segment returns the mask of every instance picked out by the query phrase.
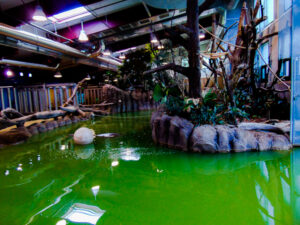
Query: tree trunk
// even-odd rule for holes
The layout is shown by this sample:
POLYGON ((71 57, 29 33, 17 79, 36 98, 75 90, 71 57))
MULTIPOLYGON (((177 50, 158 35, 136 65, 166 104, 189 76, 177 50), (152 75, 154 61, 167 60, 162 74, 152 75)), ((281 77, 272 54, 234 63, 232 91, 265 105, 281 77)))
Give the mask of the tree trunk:
POLYGON ((187 25, 193 32, 190 33, 190 43, 189 41, 190 47, 188 53, 189 65, 191 73, 189 77, 189 97, 194 98, 200 98, 201 96, 201 77, 200 60, 199 55, 200 53, 199 28, 198 24, 199 14, 198 0, 187 0, 187 25))

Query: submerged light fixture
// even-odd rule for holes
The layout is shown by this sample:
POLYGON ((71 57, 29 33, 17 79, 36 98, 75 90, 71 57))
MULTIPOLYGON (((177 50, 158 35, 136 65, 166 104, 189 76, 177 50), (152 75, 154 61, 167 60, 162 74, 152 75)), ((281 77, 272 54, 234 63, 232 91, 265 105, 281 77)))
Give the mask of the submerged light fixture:
POLYGON ((41 22, 47 21, 47 18, 41 6, 38 4, 36 7, 35 11, 33 15, 32 19, 36 21, 41 22))
POLYGON ((62 78, 62 75, 60 71, 57 71, 54 76, 56 78, 62 78))
POLYGON ((81 29, 78 40, 81 42, 87 42, 89 39, 86 33, 83 28, 83 21, 81 21, 81 29))

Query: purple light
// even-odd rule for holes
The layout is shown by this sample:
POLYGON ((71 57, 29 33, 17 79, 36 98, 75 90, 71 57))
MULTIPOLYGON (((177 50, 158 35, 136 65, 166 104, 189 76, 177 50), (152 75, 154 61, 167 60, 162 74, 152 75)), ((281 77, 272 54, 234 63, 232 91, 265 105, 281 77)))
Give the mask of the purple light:
POLYGON ((13 77, 14 75, 13 71, 9 69, 8 68, 5 72, 5 75, 8 77, 13 77))

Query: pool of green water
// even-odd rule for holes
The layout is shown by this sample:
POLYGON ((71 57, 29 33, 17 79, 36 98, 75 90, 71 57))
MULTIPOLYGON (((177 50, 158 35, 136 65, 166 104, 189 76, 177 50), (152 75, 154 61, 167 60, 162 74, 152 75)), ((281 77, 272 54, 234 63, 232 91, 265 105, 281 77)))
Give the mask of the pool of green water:
POLYGON ((155 146, 152 141, 149 122, 151 112, 110 116, 62 128, 43 134, 35 136, 25 143, 0 150, 0 225, 36 224, 41 225, 83 224, 124 225, 157 225, 161 224, 182 225, 271 224, 300 224, 300 151, 296 150, 289 152, 258 152, 230 154, 192 154, 155 146), (73 143, 71 134, 80 126, 86 126, 94 129, 97 134, 110 132, 119 133, 120 137, 110 138, 96 138, 94 144, 86 146, 78 146, 73 143))

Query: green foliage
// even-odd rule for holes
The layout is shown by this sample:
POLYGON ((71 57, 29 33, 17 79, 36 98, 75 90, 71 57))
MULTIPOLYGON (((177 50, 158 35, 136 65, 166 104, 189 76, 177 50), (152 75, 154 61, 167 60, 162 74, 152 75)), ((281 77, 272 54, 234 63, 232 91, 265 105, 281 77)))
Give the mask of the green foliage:
POLYGON ((277 93, 272 90, 267 91, 263 90, 258 90, 257 94, 257 98, 254 100, 248 88, 242 87, 244 88, 237 88, 234 93, 235 97, 235 101, 238 108, 242 110, 252 117, 258 118, 259 117, 266 117, 269 113, 272 118, 285 119, 289 119, 289 112, 290 106, 289 102, 285 99, 281 98, 278 93, 277 93))
POLYGON ((152 53, 149 49, 145 48, 146 49, 142 49, 131 52, 126 55, 126 59, 123 64, 119 69, 119 72, 123 88, 128 88, 134 86, 143 86, 146 90, 149 86, 153 86, 152 81, 152 74, 146 75, 146 76, 142 73, 150 69, 150 64, 153 59, 153 57, 152 53))
POLYGON ((177 86, 168 87, 161 84, 157 84, 154 90, 153 96, 155 101, 159 101, 166 106, 167 112, 170 115, 175 115, 180 116, 189 120, 196 125, 211 124, 215 125, 218 124, 222 124, 226 123, 233 124, 235 123, 235 118, 248 118, 248 114, 244 111, 239 108, 235 107, 226 106, 223 101, 219 99, 218 95, 210 90, 203 98, 202 100, 199 98, 185 98, 180 95, 180 91, 177 86))

